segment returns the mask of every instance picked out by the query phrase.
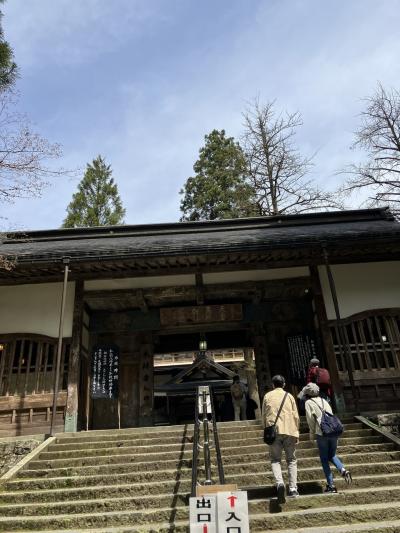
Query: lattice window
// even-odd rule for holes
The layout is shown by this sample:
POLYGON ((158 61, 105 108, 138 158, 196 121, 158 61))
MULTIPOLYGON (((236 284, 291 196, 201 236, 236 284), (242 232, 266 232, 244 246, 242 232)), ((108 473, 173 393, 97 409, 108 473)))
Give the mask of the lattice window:
MULTIPOLYGON (((386 370, 400 370, 400 310, 388 310, 386 311, 372 311, 360 314, 342 321, 342 330, 346 343, 350 349, 352 369, 361 371, 386 370)), ((337 358, 339 370, 346 371, 344 348, 341 346, 338 326, 332 323, 331 328, 332 337, 337 358)))
MULTIPOLYGON (((0 336, 0 396, 19 395, 52 392, 54 386, 56 366, 57 340, 49 338, 31 337, 10 338, 7 336, 2 340, 0 336)), ((60 371, 60 390, 67 390, 70 346, 70 342, 63 342, 60 371)))

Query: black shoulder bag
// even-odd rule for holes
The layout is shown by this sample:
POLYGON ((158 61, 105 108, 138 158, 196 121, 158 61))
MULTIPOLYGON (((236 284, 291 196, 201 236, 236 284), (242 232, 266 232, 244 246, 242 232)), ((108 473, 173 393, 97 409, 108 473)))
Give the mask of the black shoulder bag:
POLYGON ((275 440, 277 435, 276 430, 276 425, 281 412, 285 401, 288 394, 288 392, 286 392, 284 396, 278 411, 274 424, 270 426, 265 427, 264 430, 264 442, 268 445, 272 445, 275 440))

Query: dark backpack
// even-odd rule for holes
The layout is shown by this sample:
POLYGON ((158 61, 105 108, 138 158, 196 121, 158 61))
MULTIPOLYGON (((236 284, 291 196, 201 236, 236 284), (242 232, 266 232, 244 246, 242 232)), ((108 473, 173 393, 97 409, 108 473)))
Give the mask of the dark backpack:
POLYGON ((316 379, 315 383, 318 385, 330 385, 331 383, 330 375, 328 370, 324 368, 318 368, 316 374, 315 373, 316 379))
POLYGON ((342 435, 344 429, 342 424, 338 417, 328 412, 323 409, 323 399, 322 402, 322 407, 315 401, 311 399, 314 403, 318 406, 322 413, 321 422, 319 423, 323 436, 330 437, 338 437, 342 435))

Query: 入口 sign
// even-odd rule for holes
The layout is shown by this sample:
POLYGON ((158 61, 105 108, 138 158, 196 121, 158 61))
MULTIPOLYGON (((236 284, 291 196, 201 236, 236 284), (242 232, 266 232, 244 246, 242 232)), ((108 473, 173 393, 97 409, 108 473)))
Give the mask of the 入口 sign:
POLYGON ((248 500, 246 491, 236 491, 232 492, 217 492, 217 503, 218 533, 250 533, 248 511, 248 500))
POLYGON ((216 496, 208 495, 190 498, 190 533, 250 533, 248 511, 248 500, 246 491, 235 491, 231 492, 218 492, 216 496))

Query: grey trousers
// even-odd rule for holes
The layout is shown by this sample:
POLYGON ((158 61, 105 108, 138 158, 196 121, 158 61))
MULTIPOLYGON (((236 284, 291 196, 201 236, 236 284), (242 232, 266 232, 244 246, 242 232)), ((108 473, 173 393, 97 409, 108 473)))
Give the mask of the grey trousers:
POLYGON ((246 399, 245 397, 241 400, 232 400, 233 404, 234 410, 235 421, 246 420, 247 420, 246 415, 246 408, 247 402, 246 404, 246 399))
POLYGON ((270 456, 272 471, 277 484, 284 484, 281 465, 282 452, 285 451, 286 460, 288 468, 289 485, 289 489, 293 489, 297 490, 297 465, 296 450, 297 438, 285 435, 278 435, 272 445, 270 445, 270 456))

